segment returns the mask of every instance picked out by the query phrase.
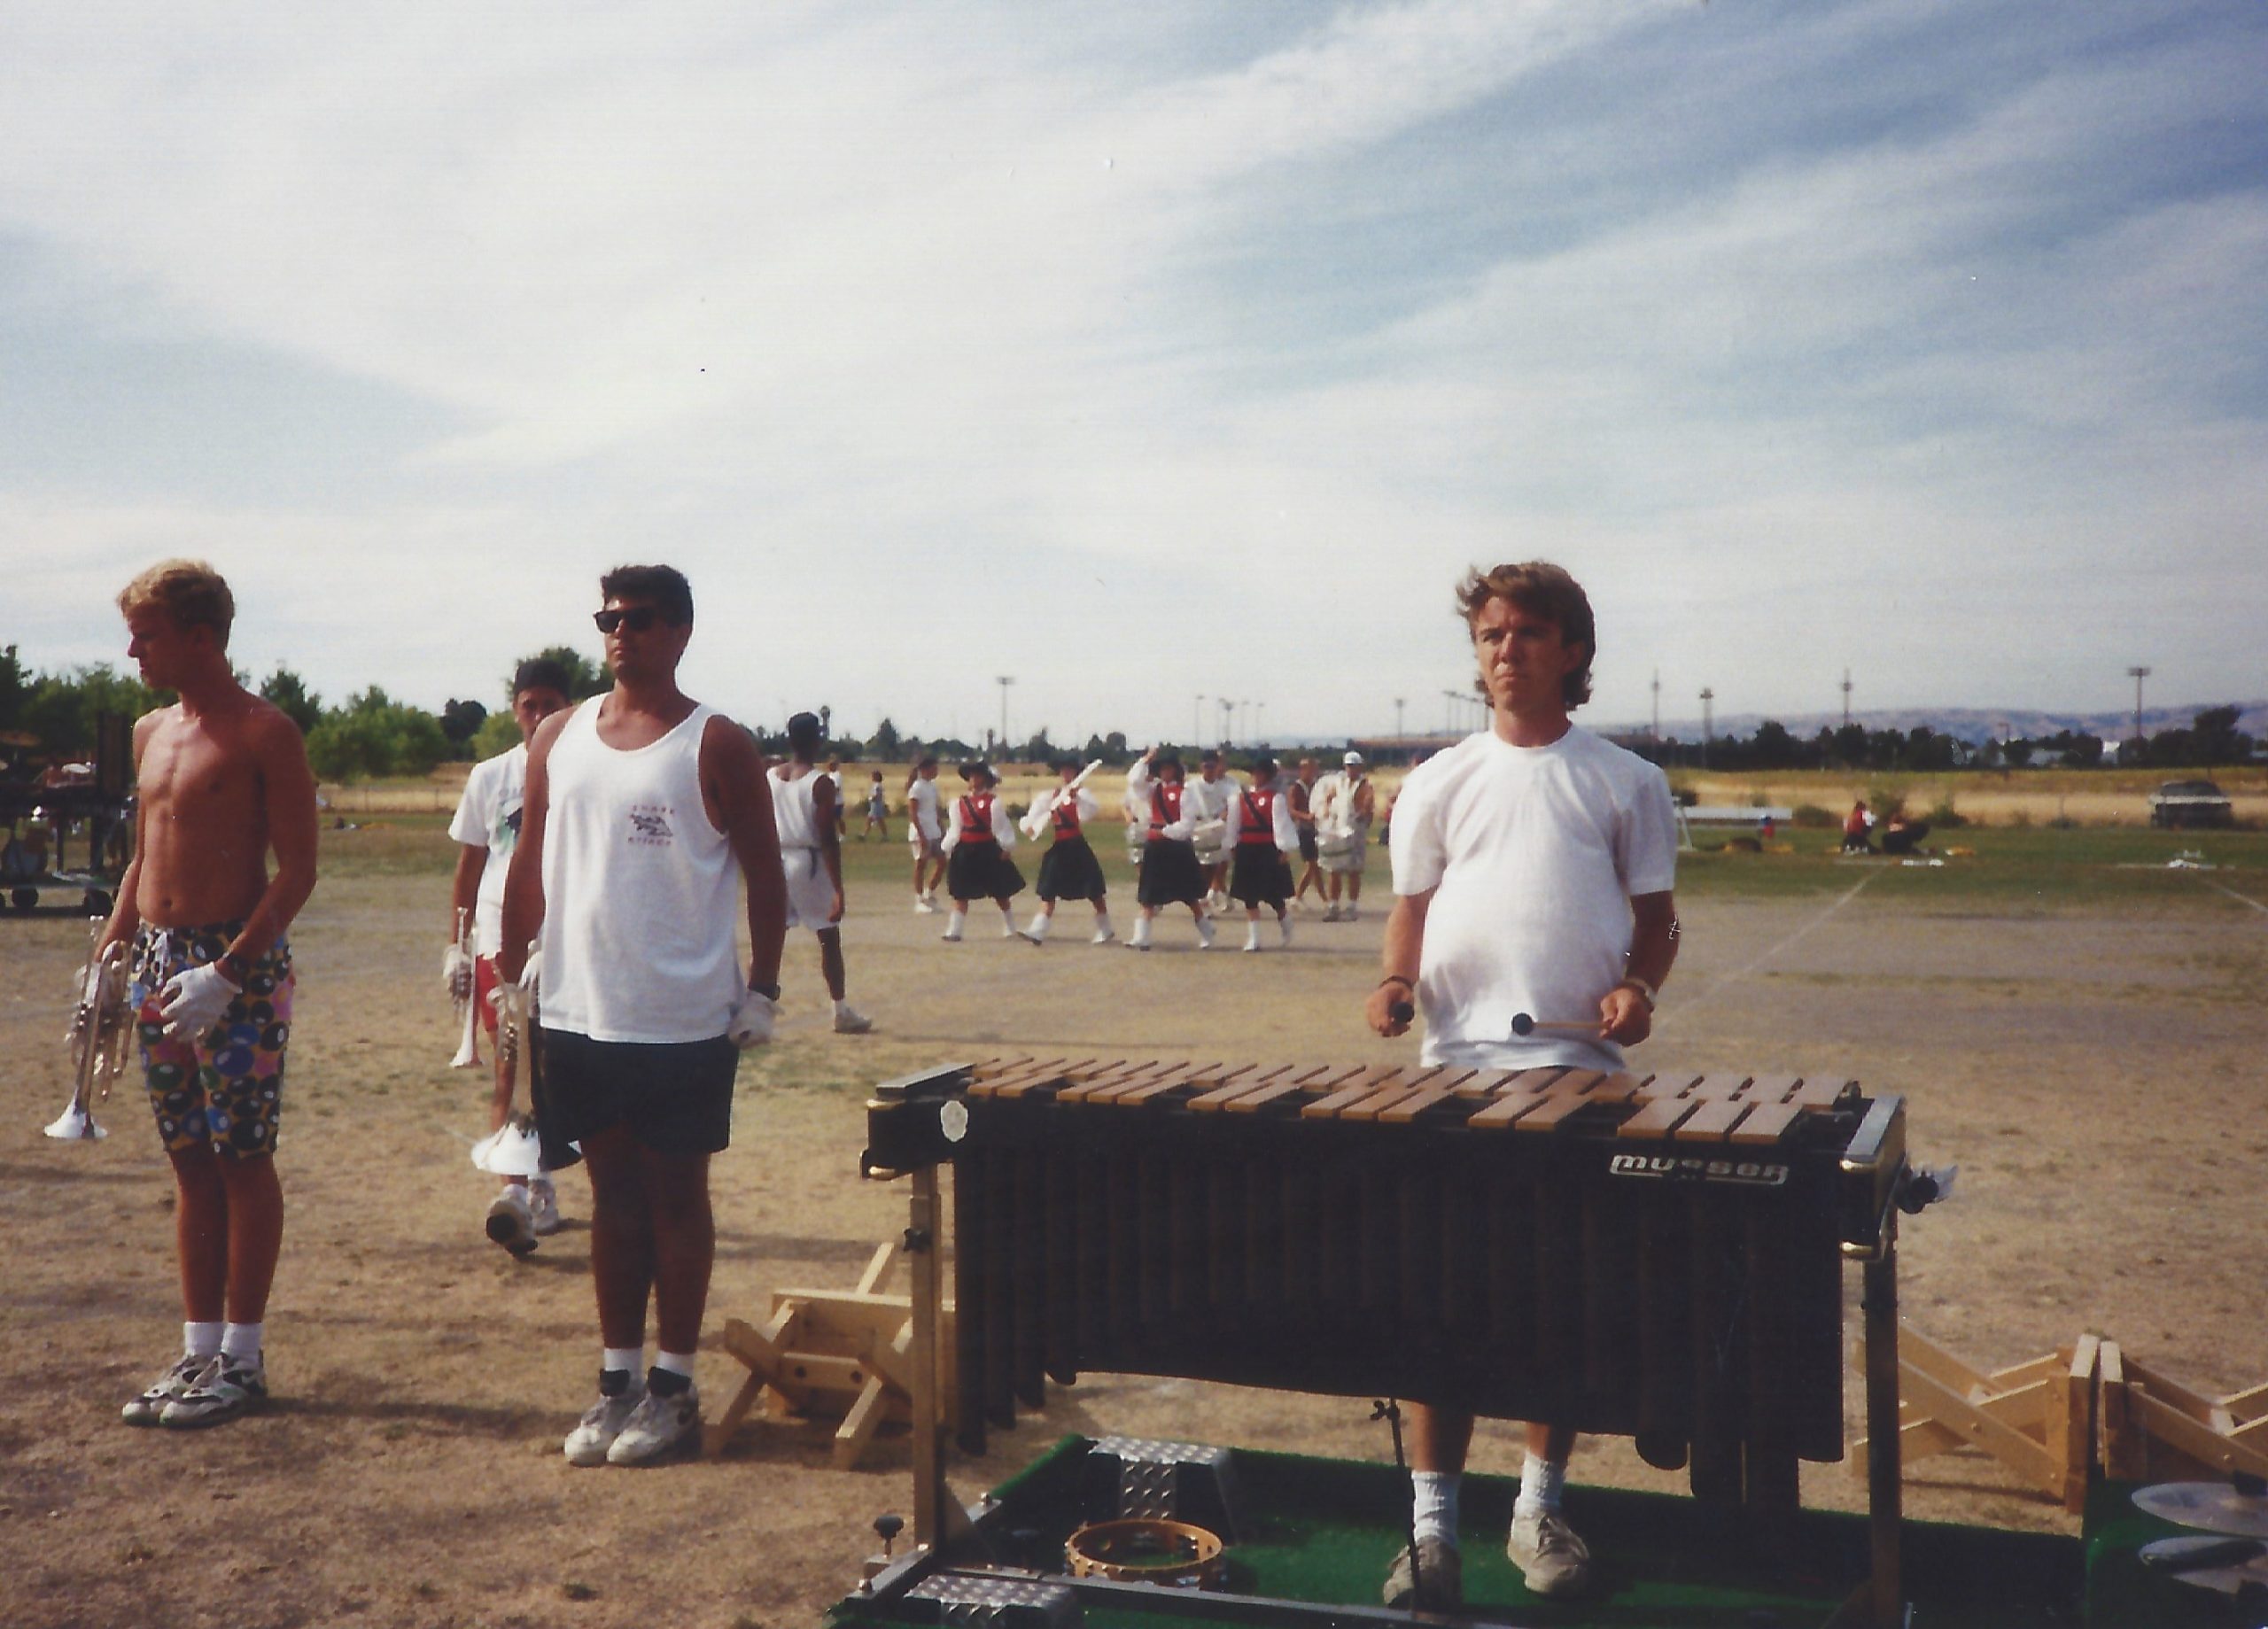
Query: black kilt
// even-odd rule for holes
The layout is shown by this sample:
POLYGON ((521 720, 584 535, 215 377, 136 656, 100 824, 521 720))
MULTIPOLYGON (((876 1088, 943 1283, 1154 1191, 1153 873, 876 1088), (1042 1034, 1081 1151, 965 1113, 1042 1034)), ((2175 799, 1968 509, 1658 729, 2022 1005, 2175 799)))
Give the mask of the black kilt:
POLYGON ((1250 907, 1264 904, 1281 908, 1292 892, 1293 880, 1287 860, 1272 842, 1262 844, 1238 844, 1234 856, 1228 892, 1232 898, 1250 907))
POLYGON ((1048 902, 1064 899, 1095 900, 1104 896, 1107 886, 1102 868, 1088 841, 1083 835, 1056 841, 1043 856, 1038 873, 1037 891, 1038 897, 1048 902))
POLYGON ((1019 868, 994 842, 959 843, 949 857, 946 881, 949 896, 957 902, 1008 897, 1022 891, 1027 884, 1019 868))
POLYGON ((1177 904, 1193 904, 1202 900, 1208 890, 1204 870, 1198 863, 1192 842, 1167 838, 1153 838, 1146 843, 1138 893, 1138 904, 1148 908, 1177 904))

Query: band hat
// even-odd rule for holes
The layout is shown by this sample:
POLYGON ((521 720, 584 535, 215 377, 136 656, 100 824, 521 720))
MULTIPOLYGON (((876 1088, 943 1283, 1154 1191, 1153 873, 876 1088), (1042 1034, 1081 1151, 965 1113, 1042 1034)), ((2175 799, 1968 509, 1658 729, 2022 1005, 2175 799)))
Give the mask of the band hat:
POLYGON ((1347 766, 1359 766, 1364 762, 1362 753, 1351 749, 1343 754, 1342 764, 1347 766))

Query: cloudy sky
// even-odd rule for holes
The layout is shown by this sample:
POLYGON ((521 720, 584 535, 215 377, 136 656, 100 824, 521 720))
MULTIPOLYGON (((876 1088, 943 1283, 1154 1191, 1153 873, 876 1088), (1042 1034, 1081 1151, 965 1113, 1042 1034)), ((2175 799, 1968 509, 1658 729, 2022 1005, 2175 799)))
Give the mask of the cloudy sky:
POLYGON ((1449 589, 1473 561, 1556 557, 1588 584, 1603 624, 1596 722, 1644 718, 1657 670, 1669 717, 1710 684, 1720 714, 1828 710, 1847 665, 1860 706, 2119 707, 2148 662, 2152 702, 2268 694, 2268 9, 2251 0, 2053 5, 1958 0, 1202 4, 199 5, 12 6, 0 34, 0 638, 37 667, 118 658, 115 586, 157 556, 205 555, 237 584, 240 665, 293 664, 333 699, 371 681, 422 703, 496 694, 514 656, 591 632, 597 571, 646 558, 686 568, 700 606, 687 687, 756 722, 825 701, 847 726, 981 733, 1008 696, 1012 733, 1174 734, 1238 697, 1240 733, 1326 733, 1440 725, 1468 669, 1449 589))

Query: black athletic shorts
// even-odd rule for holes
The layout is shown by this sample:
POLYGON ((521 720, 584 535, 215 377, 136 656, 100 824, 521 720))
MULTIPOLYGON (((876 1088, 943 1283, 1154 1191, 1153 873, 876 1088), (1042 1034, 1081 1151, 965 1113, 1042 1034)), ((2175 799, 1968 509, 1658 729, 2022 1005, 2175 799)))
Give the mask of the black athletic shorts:
POLYGON ((532 1096, 544 1163, 555 1170, 575 1163, 582 1157, 571 1144, 621 1124, 644 1146, 664 1154, 715 1153, 729 1145, 733 1095, 739 1049, 725 1036, 680 1044, 602 1042, 573 1032, 545 1028, 540 1034, 540 1063, 532 1074, 532 1096))
POLYGON ((1297 834, 1299 851, 1304 861, 1312 863, 1317 861, 1318 857, 1318 845, 1317 834, 1313 827, 1301 827, 1297 834))

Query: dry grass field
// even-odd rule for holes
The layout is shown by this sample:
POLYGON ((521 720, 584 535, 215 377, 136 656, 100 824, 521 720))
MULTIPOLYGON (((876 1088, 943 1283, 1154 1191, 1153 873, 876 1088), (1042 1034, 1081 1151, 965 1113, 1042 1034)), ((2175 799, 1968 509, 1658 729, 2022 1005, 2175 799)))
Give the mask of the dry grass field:
MULTIPOLYGON (((302 982, 281 1155, 291 1217, 269 1327, 271 1409, 202 1436, 128 1430, 116 1411, 171 1355, 177 1326, 168 1179, 144 1107, 129 1096, 103 1107, 107 1142, 62 1145, 38 1134, 67 1098, 63 998, 85 934, 67 918, 0 920, 0 1199, 10 1261, 0 1287, 0 1620, 13 1625, 801 1625, 852 1582, 875 1513, 908 1508, 903 1437, 856 1473, 829 1469, 827 1423, 759 1420, 716 1460, 644 1472, 568 1469, 558 1440, 586 1401, 596 1358, 581 1179, 562 1181, 570 1228, 517 1264, 480 1237, 485 1187, 464 1155, 483 1124, 478 1083, 445 1067, 454 1037, 438 981, 449 854, 436 817, 402 814, 325 835, 325 880, 294 933, 302 982)), ((1920 1329, 1990 1366, 2015 1362, 2095 1329, 2179 1377, 2218 1392, 2268 1379, 2268 1216, 2256 1198, 2268 1145, 2268 840, 2241 833, 2210 844, 2216 872, 2166 872, 2175 838, 2026 832, 1940 871, 1837 864, 1823 854, 1695 857, 1681 879, 1685 951, 1643 1063, 1844 1073, 1907 1098, 1919 1156, 1961 1166, 1956 1198, 1907 1226, 1904 1304, 1920 1329)), ((709 1323, 763 1312, 775 1285, 851 1283, 874 1245, 904 1226, 902 1192, 856 1180, 865 1088, 912 1067, 1015 1049, 1327 1061, 1409 1059, 1415 1047, 1370 1037, 1357 1016, 1375 969, 1379 912, 1348 926, 1307 920, 1288 953, 1196 955, 1184 924, 1165 924, 1154 955, 1090 948, 1074 933, 1040 950, 980 931, 955 948, 906 907, 902 844, 851 846, 850 994, 878 1020, 872 1037, 830 1036, 809 938, 790 940, 783 1034, 742 1065, 734 1145, 715 1163, 720 1251, 709 1323)), ((1110 1430, 1386 1458, 1367 1403, 1097 1376, 952 1475, 968 1493, 998 1481, 1062 1431, 1110 1430)), ((2060 1529, 2067 1518, 1981 1460, 1918 1466, 1912 1508, 1929 1516, 2060 1529)), ((1665 1486, 1619 1442, 1582 1448, 1577 1478, 1665 1486)), ((1843 1466, 1806 1467, 1806 1499, 1855 1509, 1859 1491, 1843 1466)), ((702 1360, 711 1413, 733 1390, 738 1367, 714 1351, 702 1360)), ((1484 1426, 1480 1469, 1517 1465, 1511 1430, 1484 1426)))

